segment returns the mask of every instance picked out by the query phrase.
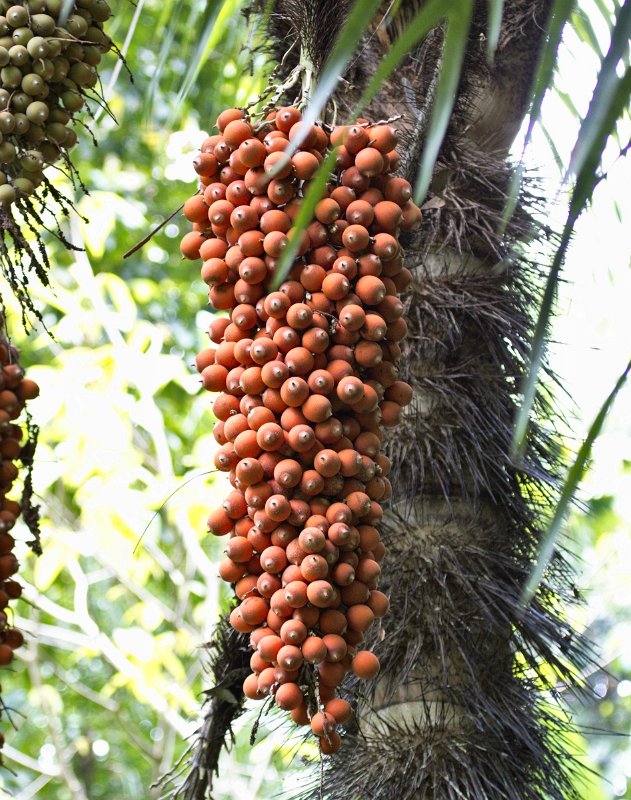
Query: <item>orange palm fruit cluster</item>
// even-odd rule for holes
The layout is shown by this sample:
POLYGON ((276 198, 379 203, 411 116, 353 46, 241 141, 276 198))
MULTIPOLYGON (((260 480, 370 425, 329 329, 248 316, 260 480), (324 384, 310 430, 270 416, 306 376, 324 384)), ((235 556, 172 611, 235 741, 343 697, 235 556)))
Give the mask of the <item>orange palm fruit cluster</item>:
POLYGON ((341 745, 337 727, 350 719, 350 704, 335 694, 348 672, 367 680, 379 674, 379 662, 372 652, 359 649, 373 620, 388 612, 388 599, 377 589, 384 550, 379 531, 384 504, 391 496, 390 461, 381 451, 383 429, 398 425, 402 407, 411 401, 412 388, 398 379, 399 344, 407 332, 400 295, 412 278, 404 263, 397 235, 420 224, 421 212, 411 199, 410 183, 391 174, 398 168, 397 133, 390 124, 370 125, 365 121, 331 130, 303 123, 299 109, 283 106, 256 127, 239 108, 226 110, 218 118, 219 133, 206 139, 193 164, 200 178, 200 190, 184 204, 184 214, 194 225, 180 242, 184 257, 203 260, 201 271, 213 306, 230 314, 215 318, 208 329, 212 345, 199 353, 196 362, 205 390, 219 393, 214 402, 215 467, 228 473, 233 489, 207 520, 211 533, 228 537, 219 573, 233 585, 238 602, 230 617, 234 629, 250 634, 252 674, 244 681, 244 693, 254 700, 269 696, 299 724, 310 724, 323 753, 334 753, 341 745), (307 230, 297 235, 293 226, 307 189, 330 147, 336 147, 336 166, 307 230), (275 291, 271 288, 283 252, 294 235, 299 237, 298 253, 288 274, 275 291))
MULTIPOLYGON (((21 514, 21 505, 8 497, 18 476, 18 468, 15 462, 19 459, 22 448, 21 442, 23 435, 22 428, 14 421, 20 416, 26 401, 38 396, 39 390, 36 383, 24 377, 24 372, 18 362, 16 350, 5 341, 0 339, 0 614, 0 668, 8 666, 12 662, 14 650, 25 642, 21 631, 11 625, 8 610, 10 601, 20 597, 23 589, 13 577, 18 570, 19 564, 13 552, 15 541, 10 532, 21 514)), ((4 736, 0 732, 0 749, 4 743, 4 736)))

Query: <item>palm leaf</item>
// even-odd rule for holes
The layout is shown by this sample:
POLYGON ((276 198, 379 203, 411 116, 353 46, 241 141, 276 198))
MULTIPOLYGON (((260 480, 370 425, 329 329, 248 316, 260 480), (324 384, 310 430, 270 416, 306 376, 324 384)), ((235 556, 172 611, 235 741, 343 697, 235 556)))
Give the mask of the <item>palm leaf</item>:
POLYGON ((435 0, 431 0, 418 11, 394 43, 387 54, 378 65, 373 76, 366 86, 353 111, 354 116, 360 114, 363 109, 374 97, 405 56, 437 25, 445 18, 449 9, 453 8, 454 2, 435 0))
MULTIPOLYGON (((370 24, 381 3, 381 0, 358 0, 354 4, 346 21, 335 40, 333 47, 318 78, 317 83, 304 114, 303 119, 307 126, 315 123, 338 84, 340 77, 344 72, 360 41, 370 24)), ((291 154, 295 153, 302 141, 300 137, 296 137, 287 151, 291 154)))
MULTIPOLYGON (((522 148, 522 160, 525 152, 530 142, 534 128, 540 117, 541 108, 545 94, 552 85, 554 71, 563 30, 574 9, 576 0, 554 0, 548 20, 546 35, 538 60, 530 96, 529 113, 529 121, 522 148)), ((508 191, 506 202, 500 227, 500 233, 504 232, 509 221, 515 210, 520 190, 522 174, 521 170, 514 171, 508 191)))
POLYGON ((455 101, 467 42, 473 5, 472 2, 461 2, 451 7, 445 34, 440 72, 430 120, 425 140, 420 168, 415 187, 415 201, 419 206, 424 199, 431 182, 434 165, 438 156, 449 122, 455 101))
POLYGON ((242 0, 225 0, 220 4, 212 4, 206 13, 207 18, 202 33, 199 37, 196 49, 175 101, 173 112, 176 113, 180 105, 185 101, 194 85, 202 69, 213 52, 235 27, 231 24, 238 15, 242 0))
POLYGON ((589 461, 594 441, 600 434, 609 411, 626 380, 631 369, 631 359, 611 391, 593 422, 572 466, 569 471, 551 522, 542 539, 539 546, 536 563, 529 577, 521 597, 522 605, 528 604, 535 594, 540 581, 551 558, 565 518, 569 510, 579 484, 583 477, 589 461))
POLYGON ((311 181, 289 235, 289 244, 283 251, 275 272, 271 286, 272 291, 276 290, 284 280, 291 268, 299 248, 302 233, 312 221, 315 207, 320 200, 324 196, 325 188, 336 161, 337 148, 333 148, 327 155, 311 181))
POLYGON ((631 22, 631 5, 622 8, 614 26, 610 48, 601 68, 588 113, 581 126, 573 152, 570 168, 575 170, 576 180, 572 194, 567 218, 547 281, 532 344, 529 369, 522 386, 522 403, 517 414, 512 445, 513 455, 524 452, 526 442, 529 416, 535 399, 538 376, 544 357, 547 331, 561 268, 574 227, 580 215, 592 196, 595 188, 601 179, 598 170, 607 139, 615 129, 617 122, 625 112, 631 91, 631 67, 620 78, 615 69, 625 50, 622 40, 631 22))
POLYGON ((64 0, 59 14, 58 23, 59 26, 63 26, 66 22, 75 4, 75 0, 64 0))
POLYGON ((489 62, 493 62, 496 49, 498 45, 502 18, 503 14, 504 0, 488 0, 489 11, 488 12, 487 35, 487 54, 489 62))
POLYGON ((594 147, 601 153, 604 147, 603 134, 603 124, 607 129, 607 136, 612 127, 609 120, 612 109, 619 105, 614 98, 621 80, 617 73, 618 63, 628 55, 631 36, 631 4, 627 3, 621 8, 612 31, 610 48, 602 61, 596 86, 585 118, 571 156, 568 174, 580 174, 586 161, 593 161, 594 147))

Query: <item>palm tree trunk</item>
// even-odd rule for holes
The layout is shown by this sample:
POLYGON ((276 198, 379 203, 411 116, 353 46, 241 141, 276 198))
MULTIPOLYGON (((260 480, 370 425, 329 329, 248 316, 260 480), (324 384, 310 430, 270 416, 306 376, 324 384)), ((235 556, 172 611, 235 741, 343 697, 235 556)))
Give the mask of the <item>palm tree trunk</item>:
MULTIPOLYGON (((532 425, 527 453, 518 465, 510 459, 510 443, 519 381, 526 367, 540 284, 539 267, 526 252, 545 251, 550 234, 531 219, 541 200, 532 187, 523 192, 521 206, 503 237, 497 233, 511 171, 508 153, 526 112, 528 94, 551 3, 547 0, 507 0, 495 65, 487 63, 485 42, 487 2, 477 2, 454 114, 437 163, 422 228, 404 242, 407 264, 416 278, 406 299, 409 334, 402 359, 401 376, 413 384, 416 398, 387 445, 395 465, 393 502, 383 534, 387 549, 382 587, 390 596, 391 612, 373 638, 383 671, 369 695, 359 698, 355 727, 344 737, 342 751, 314 776, 303 796, 333 800, 399 800, 425 799, 514 800, 575 797, 571 782, 572 762, 562 738, 569 723, 553 702, 557 684, 572 685, 572 669, 589 658, 586 646, 570 629, 562 604, 572 596, 571 574, 558 552, 544 584, 528 609, 520 606, 521 589, 530 570, 545 514, 554 500, 559 458, 553 439, 539 422, 532 425)), ((416 176, 436 75, 441 63, 442 31, 436 31, 405 60, 364 115, 374 120, 404 114, 398 125, 406 156, 402 172, 412 183, 416 176)), ((270 20, 278 58, 298 38, 317 66, 326 54, 348 4, 326 0, 277 0, 270 20)), ((392 41, 421 3, 405 0, 392 21, 380 13, 336 97, 338 109, 349 110, 392 41)), ((543 394, 537 405, 538 418, 549 425, 554 413, 543 394)), ((217 724, 212 735, 223 738, 227 728, 217 724)), ((240 698, 237 680, 231 690, 240 698)))

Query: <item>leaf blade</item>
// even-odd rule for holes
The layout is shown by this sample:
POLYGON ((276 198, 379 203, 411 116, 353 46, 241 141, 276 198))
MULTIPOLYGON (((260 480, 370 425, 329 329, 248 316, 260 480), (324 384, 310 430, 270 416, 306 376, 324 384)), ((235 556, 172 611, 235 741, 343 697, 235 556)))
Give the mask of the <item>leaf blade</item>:
MULTIPOLYGON (((551 315, 553 303, 560 272, 575 224, 587 204, 591 199, 595 188, 601 179, 598 169, 606 141, 618 118, 625 110, 631 90, 631 68, 628 68, 609 98, 608 113, 602 116, 598 133, 588 154, 589 158, 583 161, 582 168, 577 178, 572 194, 567 218, 548 278, 534 335, 530 359, 530 366, 523 382, 521 391, 523 399, 517 415, 511 449, 513 457, 525 451, 529 417, 535 398, 539 372, 543 362, 548 324, 551 315)), ((583 124, 587 124, 587 118, 583 124)))
POLYGON ((448 126, 455 101, 468 39, 473 3, 468 1, 465 8, 462 3, 452 6, 448 21, 443 48, 443 59, 431 116, 425 140, 421 164, 415 185, 414 200, 417 205, 421 204, 430 185, 433 169, 448 126))
POLYGON ((592 424, 575 460, 568 473, 552 520, 539 545, 536 563, 530 574, 521 596, 521 602, 523 606, 527 605, 533 598, 547 566, 553 555, 556 542, 566 515, 574 496, 579 483, 583 476, 590 456, 593 444, 600 434, 607 416, 618 394, 624 385, 631 370, 631 359, 617 380, 612 390, 605 400, 592 424))
MULTIPOLYGON (((354 4, 347 19, 337 37, 330 53, 318 78, 316 86, 303 115, 304 127, 314 124, 334 91, 340 77, 344 72, 360 41, 381 4, 381 0, 357 0, 354 4)), ((303 141, 298 135, 292 142, 287 151, 292 156, 303 141)))
POLYGON ((631 4, 627 3, 621 7, 612 31, 609 49, 603 60, 586 116, 583 121, 570 160, 567 175, 580 173, 585 161, 594 159, 590 152, 602 138, 602 128, 607 122, 614 97, 620 79, 617 73, 618 62, 628 54, 631 35, 631 4))
POLYGON ((499 38, 503 14, 504 0, 488 0, 489 11, 488 11, 487 34, 487 56, 489 63, 493 63, 496 50, 499 42, 499 38))
POLYGON ((292 237, 289 244, 283 251, 271 284, 271 290, 275 291, 283 281, 289 272, 299 249, 300 237, 312 219, 314 210, 317 203, 324 195, 324 191, 331 172, 336 162, 337 148, 333 148, 327 155, 315 174, 303 199, 297 216, 291 228, 292 237))
MULTIPOLYGON (((547 91, 552 85, 552 80, 563 29, 574 9, 577 0, 554 0, 549 16, 543 45, 539 55, 532 86, 530 93, 529 112, 529 121, 522 148, 522 158, 531 140, 534 128, 540 117, 543 100, 547 91)), ((521 185, 521 178, 515 171, 511 180, 498 232, 503 235, 516 207, 521 185)))
POLYGON ((422 9, 418 11, 394 43, 387 54, 381 61, 354 108, 353 115, 358 115, 377 93, 383 83, 391 74, 405 56, 434 27, 445 17, 447 8, 453 4, 449 2, 445 3, 438 0, 430 0, 422 9))

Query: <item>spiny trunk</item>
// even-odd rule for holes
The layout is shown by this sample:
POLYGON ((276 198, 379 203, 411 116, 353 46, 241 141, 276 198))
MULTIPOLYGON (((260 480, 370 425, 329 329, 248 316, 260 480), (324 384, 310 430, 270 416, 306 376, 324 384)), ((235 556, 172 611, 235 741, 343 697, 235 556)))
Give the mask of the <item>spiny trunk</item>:
MULTIPOLYGON (((496 235, 511 171, 507 152, 526 111, 527 97, 550 6, 549 0, 508 0, 494 67, 486 63, 486 2, 476 4, 457 105, 438 162, 424 224, 406 243, 406 263, 416 278, 407 299, 410 334, 404 349, 401 378, 414 384, 415 400, 388 445, 395 465, 393 502, 383 534, 387 548, 382 587, 390 596, 391 612, 373 638, 383 671, 370 696, 359 698, 356 725, 344 738, 342 751, 328 762, 322 779, 317 769, 304 796, 341 800, 482 799, 572 798, 571 761, 561 739, 568 722, 546 699, 556 691, 551 681, 572 684, 572 668, 590 658, 585 645, 572 631, 562 610, 572 593, 571 575, 559 553, 530 608, 522 609, 518 599, 532 563, 545 514, 553 500, 559 459, 553 438, 538 423, 532 426, 528 451, 519 466, 510 460, 510 440, 520 378, 526 369, 541 270, 520 251, 520 244, 544 236, 529 217, 539 198, 526 192, 505 237, 496 235)), ((408 57, 364 114, 374 120, 402 113, 404 176, 414 182, 441 55, 442 31, 436 31, 408 57)), ((279 58, 297 38, 318 65, 350 4, 296 0, 277 0, 270 20, 279 58)), ((391 42, 421 4, 404 0, 397 16, 383 20, 380 13, 335 100, 342 111, 350 108, 391 42)), ((224 714, 209 734, 222 740, 230 720, 224 714)), ((540 420, 549 421, 552 411, 542 395, 537 408, 540 420)), ((244 663, 243 651, 225 654, 234 670, 244 663)), ((188 797, 203 798, 205 789, 200 783, 188 797)), ((235 679, 232 691, 240 698, 240 684, 235 679)), ((290 70, 295 47, 285 65, 290 70)))

